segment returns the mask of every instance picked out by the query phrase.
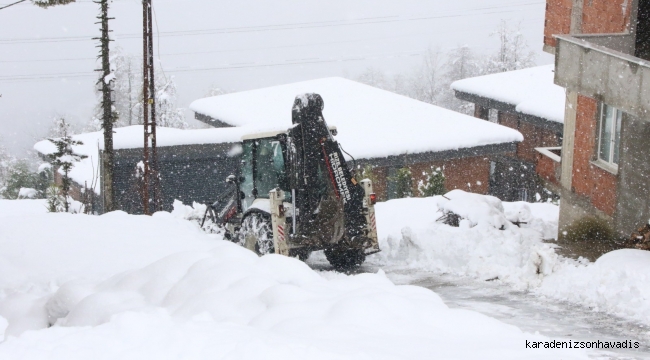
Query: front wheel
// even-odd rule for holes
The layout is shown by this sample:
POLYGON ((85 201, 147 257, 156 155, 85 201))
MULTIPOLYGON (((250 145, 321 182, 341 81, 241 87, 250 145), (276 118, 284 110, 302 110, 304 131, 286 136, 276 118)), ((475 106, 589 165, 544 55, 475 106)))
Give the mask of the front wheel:
POLYGON ((365 255, 363 250, 355 249, 347 249, 334 248, 330 249, 326 249, 324 252, 326 257, 329 262, 335 269, 344 271, 356 269, 358 267, 365 261, 365 255))
POLYGON ((254 212, 247 215, 242 221, 238 236, 238 243, 261 256, 267 254, 275 253, 273 239, 273 235, 270 215, 258 212, 254 212))

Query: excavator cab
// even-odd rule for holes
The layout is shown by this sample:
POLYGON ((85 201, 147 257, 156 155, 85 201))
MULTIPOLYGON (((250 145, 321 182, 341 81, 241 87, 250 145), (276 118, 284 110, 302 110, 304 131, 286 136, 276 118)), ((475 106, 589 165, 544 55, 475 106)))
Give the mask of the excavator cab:
POLYGON ((242 211, 244 212, 252 206, 256 199, 269 199, 269 192, 274 189, 279 188, 289 193, 289 185, 287 177, 287 173, 285 157, 286 153, 286 140, 282 141, 283 136, 279 133, 274 136, 267 136, 270 134, 259 134, 266 137, 256 137, 252 135, 248 138, 243 139, 242 146, 242 157, 240 167, 240 190, 244 195, 242 203, 242 211))

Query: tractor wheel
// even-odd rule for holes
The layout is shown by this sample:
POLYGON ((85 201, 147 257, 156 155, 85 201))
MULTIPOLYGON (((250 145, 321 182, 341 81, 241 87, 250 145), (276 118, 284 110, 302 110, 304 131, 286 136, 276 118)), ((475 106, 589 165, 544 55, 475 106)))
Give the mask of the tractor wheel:
POLYGON ((242 221, 238 236, 238 243, 261 256, 266 254, 270 254, 275 252, 274 248, 272 227, 270 215, 264 214, 257 212, 253 212, 246 216, 242 221))
POLYGON ((346 271, 353 270, 360 266, 365 260, 365 255, 363 250, 355 249, 347 249, 333 248, 331 249, 326 249, 324 252, 326 257, 329 262, 335 269, 340 270, 346 271))
POLYGON ((292 257, 297 258, 302 261, 306 261, 309 257, 311 253, 312 252, 308 249, 304 248, 299 248, 295 249, 291 249, 289 252, 289 256, 292 257))

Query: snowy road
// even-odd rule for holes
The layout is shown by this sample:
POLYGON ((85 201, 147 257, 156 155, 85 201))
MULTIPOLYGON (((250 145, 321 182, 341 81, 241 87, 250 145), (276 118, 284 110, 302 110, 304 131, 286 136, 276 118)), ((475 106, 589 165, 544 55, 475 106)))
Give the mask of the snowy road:
MULTIPOLYGON (((450 308, 458 308, 476 311, 517 327, 528 333, 539 333, 553 340, 594 341, 638 341, 641 345, 640 349, 608 351, 594 351, 589 355, 595 359, 650 360, 650 327, 567 303, 544 299, 528 292, 516 291, 504 284, 478 281, 473 279, 446 275, 439 275, 428 272, 381 267, 395 284, 421 286, 432 290, 439 295, 450 308)), ((308 263, 314 270, 330 271, 331 267, 323 257, 313 256, 308 263)), ((357 271, 361 272, 376 273, 380 268, 371 263, 366 263, 357 271)))
POLYGON ((460 308, 477 311, 518 327, 524 331, 532 333, 536 332, 556 340, 571 339, 575 341, 622 341, 627 340, 638 341, 641 345, 641 349, 631 350, 622 349, 614 352, 599 351, 592 354, 594 359, 650 359, 650 331, 648 327, 566 303, 546 300, 525 292, 515 291, 504 285, 449 276, 434 275, 427 273, 384 269, 391 280, 397 284, 408 284, 421 286, 435 291, 450 308, 460 308))

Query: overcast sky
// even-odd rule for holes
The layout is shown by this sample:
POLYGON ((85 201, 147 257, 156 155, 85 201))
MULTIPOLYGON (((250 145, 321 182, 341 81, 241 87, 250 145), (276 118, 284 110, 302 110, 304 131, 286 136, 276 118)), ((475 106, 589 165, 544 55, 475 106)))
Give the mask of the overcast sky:
MULTIPOLYGON (((478 52, 487 53, 495 51, 498 39, 489 36, 502 18, 519 24, 539 64, 551 63, 554 59, 541 51, 545 1, 541 0, 246 0, 153 0, 158 35, 155 48, 166 75, 175 77, 179 93, 179 106, 186 108, 192 100, 202 97, 213 84, 231 92, 328 76, 355 77, 369 67, 378 68, 390 75, 409 71, 421 63, 421 55, 429 47, 438 47, 444 50, 466 44, 478 52)), ((16 154, 30 148, 35 139, 43 135, 54 115, 64 115, 75 123, 87 122, 96 104, 94 92, 97 45, 91 38, 99 34, 95 23, 99 5, 83 0, 69 5, 43 10, 27 2, 0 10, 0 141, 16 154)), ((129 54, 141 55, 142 6, 138 0, 116 0, 111 3, 110 15, 117 18, 110 23, 116 45, 129 54)), ((15 0, 0 0, 1 7, 15 0)))

